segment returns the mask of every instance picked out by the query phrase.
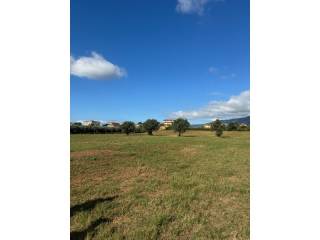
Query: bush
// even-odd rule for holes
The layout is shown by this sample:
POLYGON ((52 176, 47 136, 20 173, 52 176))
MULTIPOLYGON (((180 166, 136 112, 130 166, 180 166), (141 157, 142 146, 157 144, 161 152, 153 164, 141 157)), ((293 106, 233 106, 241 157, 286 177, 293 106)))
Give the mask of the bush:
POLYGON ((97 133, 101 134, 112 133, 120 133, 121 131, 121 129, 119 128, 111 128, 100 126, 82 126, 76 125, 78 126, 72 125, 74 126, 70 126, 70 133, 73 134, 90 134, 97 133))
POLYGON ((144 133, 145 131, 144 127, 141 125, 139 125, 139 126, 135 128, 135 133, 144 133))

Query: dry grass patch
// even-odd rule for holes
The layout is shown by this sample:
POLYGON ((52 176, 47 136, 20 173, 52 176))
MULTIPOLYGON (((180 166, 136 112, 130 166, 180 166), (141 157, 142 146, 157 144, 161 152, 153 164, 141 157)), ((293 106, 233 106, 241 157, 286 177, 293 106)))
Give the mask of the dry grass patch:
POLYGON ((82 159, 91 157, 102 156, 106 156, 110 157, 116 153, 117 152, 110 150, 106 150, 107 149, 103 150, 87 150, 83 151, 73 152, 70 153, 70 157, 73 159, 82 159))
POLYGON ((181 151, 182 155, 187 156, 192 156, 196 155, 199 151, 197 148, 193 147, 184 147, 181 151))
POLYGON ((120 187, 121 191, 125 192, 129 192, 135 188, 137 184, 137 183, 142 184, 151 180, 158 179, 162 179, 162 182, 166 177, 166 175, 162 172, 153 168, 148 167, 144 166, 140 166, 138 167, 126 167, 118 171, 113 174, 113 179, 118 182, 120 183, 120 187))
POLYGON ((71 216, 71 229, 77 233, 86 233, 84 239, 100 240, 111 239, 221 239, 235 240, 249 239, 249 132, 225 132, 225 138, 216 137, 209 131, 187 131, 183 136, 178 137, 171 131, 163 131, 152 136, 142 135, 126 136, 122 134, 105 135, 101 134, 71 135, 71 203, 72 207, 95 202, 88 207, 82 207, 71 216), (111 196, 118 196, 111 201, 101 200, 111 196), (103 221, 96 226, 96 219, 108 219, 103 221))

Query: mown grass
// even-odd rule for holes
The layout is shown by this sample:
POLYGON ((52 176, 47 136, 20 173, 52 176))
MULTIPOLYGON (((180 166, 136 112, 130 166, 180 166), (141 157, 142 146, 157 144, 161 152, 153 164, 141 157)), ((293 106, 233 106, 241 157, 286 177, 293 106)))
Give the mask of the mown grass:
POLYGON ((153 136, 143 134, 127 136, 120 134, 99 134, 71 135, 71 239, 249 239, 249 132, 224 132, 224 137, 220 138, 214 136, 211 132, 203 131, 188 131, 181 137, 177 137, 172 131, 162 131, 153 136))

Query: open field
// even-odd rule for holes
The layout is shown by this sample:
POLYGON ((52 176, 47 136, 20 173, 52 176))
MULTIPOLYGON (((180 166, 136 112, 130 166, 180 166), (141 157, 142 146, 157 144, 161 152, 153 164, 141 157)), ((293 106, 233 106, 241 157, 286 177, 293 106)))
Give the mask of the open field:
POLYGON ((126 136, 122 134, 95 134, 71 135, 71 239, 245 239, 249 239, 249 132, 224 132, 224 137, 218 138, 208 131, 188 131, 181 137, 177 137, 172 131, 163 131, 151 136, 140 134, 126 136))

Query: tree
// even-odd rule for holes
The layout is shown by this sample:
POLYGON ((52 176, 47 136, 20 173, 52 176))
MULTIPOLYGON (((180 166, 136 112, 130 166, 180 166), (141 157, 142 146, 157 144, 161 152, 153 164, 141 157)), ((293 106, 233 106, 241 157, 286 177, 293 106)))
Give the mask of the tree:
POLYGON ((143 128, 147 131, 149 135, 150 135, 154 134, 151 132, 158 130, 160 127, 160 123, 155 119, 150 119, 146 120, 143 124, 143 128))
POLYGON ((218 129, 222 127, 222 122, 218 119, 214 120, 216 121, 211 122, 210 127, 212 131, 216 131, 214 130, 218 129))
POLYGON ((187 119, 179 118, 177 119, 173 122, 172 127, 175 132, 178 132, 178 136, 182 136, 180 135, 185 132, 190 126, 190 124, 187 119))
POLYGON ((223 130, 221 126, 220 128, 216 129, 215 132, 216 136, 221 137, 223 133, 223 130))
POLYGON ((126 121, 122 123, 121 126, 121 130, 128 135, 133 132, 135 131, 135 123, 131 121, 126 121))
POLYGON ((235 122, 232 122, 227 125, 227 130, 230 131, 234 131, 238 130, 239 126, 239 123, 235 122))
POLYGON ((222 123, 219 119, 218 119, 214 121, 210 124, 211 128, 211 131, 215 131, 216 136, 220 137, 221 135, 222 137, 223 131, 223 127, 224 127, 222 123))

